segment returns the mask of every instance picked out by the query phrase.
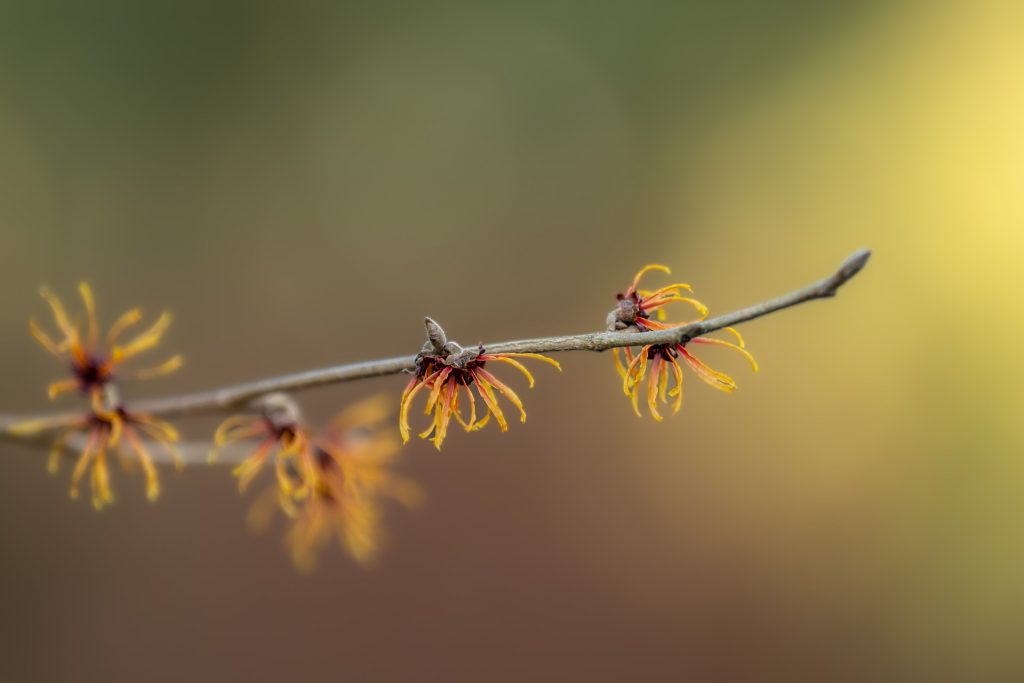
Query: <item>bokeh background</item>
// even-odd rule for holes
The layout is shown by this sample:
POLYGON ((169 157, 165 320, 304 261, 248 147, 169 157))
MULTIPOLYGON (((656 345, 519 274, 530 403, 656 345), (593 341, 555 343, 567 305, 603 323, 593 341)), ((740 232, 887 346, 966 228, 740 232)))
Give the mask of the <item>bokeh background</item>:
MULTIPOLYGON (((682 414, 662 424, 632 416, 607 354, 568 354, 562 377, 539 367, 526 425, 451 437, 442 455, 419 441, 405 448, 400 470, 425 486, 429 501, 420 511, 389 510, 389 549, 370 571, 332 547, 313 576, 297 576, 282 549, 281 528, 257 537, 244 528, 247 507, 225 469, 198 467, 165 478, 163 499, 147 505, 138 478, 117 477, 118 505, 102 513, 67 499, 67 472, 49 478, 41 450, 0 444, 0 680, 374 680, 800 681, 1019 680, 1024 676, 1024 472, 1020 357, 1024 190, 1024 4, 963 2, 297 3, 184 0, 173 2, 3 2, 0 20, 0 412, 48 409, 43 387, 61 371, 28 337, 25 320, 45 313, 36 288, 45 282, 70 297, 80 277, 93 282, 105 319, 135 304, 177 314, 164 349, 185 352, 187 367, 162 383, 131 387, 129 397, 196 390, 265 375, 417 350, 426 313, 464 343, 593 330, 640 264, 668 262, 717 313, 751 303, 822 277, 855 247, 873 247, 873 262, 832 301, 810 304, 743 327, 763 370, 753 376, 740 357, 708 350, 705 360, 737 377, 741 390, 727 396, 693 381, 682 414)), ((366 393, 399 390, 403 379, 388 378, 309 392, 301 399, 314 422, 366 393)), ((210 433, 212 421, 181 423, 193 438, 210 433)))

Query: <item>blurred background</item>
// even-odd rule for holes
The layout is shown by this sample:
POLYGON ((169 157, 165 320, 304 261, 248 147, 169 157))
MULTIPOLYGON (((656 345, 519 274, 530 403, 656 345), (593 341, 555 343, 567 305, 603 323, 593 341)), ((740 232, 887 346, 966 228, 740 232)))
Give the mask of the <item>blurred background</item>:
MULTIPOLYGON (((27 335, 26 320, 47 314, 36 290, 45 282, 70 299, 79 278, 93 282, 105 322, 133 304, 177 315, 162 350, 184 352, 188 365, 170 379, 129 387, 128 398, 203 389, 272 374, 417 351, 426 314, 464 343, 593 330, 644 263, 668 263, 715 313, 750 304, 822 277, 858 246, 874 248, 873 262, 832 301, 812 303, 743 326, 762 371, 753 376, 740 357, 708 348, 702 358, 736 377, 741 390, 727 396, 689 378, 684 410, 662 424, 633 416, 607 353, 563 355, 563 376, 539 366, 525 425, 450 437, 441 455, 423 441, 406 446, 399 469, 424 485, 429 500, 420 511, 388 510, 389 548, 369 571, 332 546, 312 577, 295 574, 282 547, 282 527, 256 537, 244 527, 250 499, 239 495, 227 469, 197 466, 165 476, 160 503, 145 503, 140 479, 116 472, 117 505, 101 513, 67 499, 67 470, 50 478, 40 450, 0 443, 0 680, 469 680, 708 681, 1021 680, 1024 675, 1024 474, 1020 355, 1024 188, 1024 4, 963 2, 299 3, 185 0, 174 2, 3 2, 0 17, 0 413, 47 410, 44 386, 62 371, 27 335)), ((317 423, 354 399, 403 385, 392 377, 301 394, 306 412, 317 423)), ((179 422, 192 438, 210 434, 213 420, 179 422)))

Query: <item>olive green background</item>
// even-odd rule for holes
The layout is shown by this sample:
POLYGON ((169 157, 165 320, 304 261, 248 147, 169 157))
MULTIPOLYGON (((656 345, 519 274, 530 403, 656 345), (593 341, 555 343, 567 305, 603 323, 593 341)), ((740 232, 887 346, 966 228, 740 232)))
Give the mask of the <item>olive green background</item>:
MULTIPOLYGON (((717 313, 751 303, 822 277, 855 247, 875 249, 870 266, 837 297, 753 322, 742 329, 763 370, 753 376, 739 356, 708 348, 701 358, 736 377, 741 389, 727 396, 689 378, 684 411, 661 425, 632 415, 607 354, 565 354, 561 376, 543 365, 527 398, 528 424, 451 437, 440 455, 422 441, 406 446, 400 470, 424 484, 429 499, 420 511, 389 510, 389 546, 375 569, 365 570, 333 546, 311 578, 295 575, 281 546, 281 528, 257 537, 244 528, 247 507, 224 468, 167 472, 159 504, 145 503, 139 477, 116 476, 118 504, 101 513, 67 499, 67 471, 49 478, 40 450, 0 445, 0 679, 13 681, 368 680, 801 681, 1020 680, 1024 673, 1024 439, 1021 428, 1021 256, 1024 249, 1024 10, 1019 3, 969 2, 484 3, 0 2, 0 413, 46 410, 45 385, 62 371, 27 335, 26 319, 46 314, 36 288, 45 282, 69 298, 79 278, 93 282, 105 321, 134 304, 177 315, 162 350, 184 352, 188 365, 169 380, 127 387, 128 398, 208 388, 276 373, 417 351, 426 314, 464 343, 594 330, 641 264, 665 262, 717 313)), ((402 378, 386 378, 301 394, 313 422, 368 392, 401 390, 402 378)), ((209 435, 213 420, 181 422, 192 439, 209 435)))

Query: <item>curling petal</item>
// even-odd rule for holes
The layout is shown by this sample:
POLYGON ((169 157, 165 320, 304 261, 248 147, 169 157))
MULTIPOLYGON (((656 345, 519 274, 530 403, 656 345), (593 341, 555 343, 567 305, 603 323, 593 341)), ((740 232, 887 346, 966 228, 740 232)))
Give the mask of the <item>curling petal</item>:
POLYGON ((446 437, 454 405, 457 388, 456 382, 450 381, 446 385, 444 396, 440 410, 440 416, 437 430, 434 437, 434 445, 439 451, 446 437))
POLYGON ((40 288, 40 295, 47 303, 50 307, 55 321, 58 327, 68 340, 77 340, 78 336, 77 329, 72 325, 62 304, 59 299, 46 287, 40 288))
POLYGON ((675 381, 675 388, 668 393, 675 396, 672 408, 673 415, 677 413, 681 408, 683 397, 683 372, 676 358, 672 358, 669 363, 673 373, 675 381))
POLYGON ((476 371, 478 375, 483 377, 489 384, 493 386, 506 397, 519 409, 521 416, 521 422, 525 423, 527 417, 521 400, 516 393, 487 370, 481 368, 476 371))
POLYGON ((725 374, 714 370, 681 347, 680 352, 686 362, 699 377, 709 385, 726 392, 730 392, 736 390, 736 383, 732 378, 725 374))
POLYGON ((30 333, 34 339, 50 353, 59 359, 63 359, 63 351, 53 339, 45 333, 34 319, 30 319, 29 324, 30 333))
POLYGON ((399 426, 401 438, 403 443, 407 443, 410 436, 410 428, 408 422, 408 414, 409 406, 413 397, 423 389, 425 383, 418 378, 413 376, 402 395, 399 412, 399 426))
POLYGON ((533 388, 535 384, 534 378, 527 368, 513 358, 511 358, 504 356, 493 356, 492 360, 510 365, 520 371, 527 379, 529 388, 533 388))
POLYGON ((620 377, 625 381, 626 375, 626 368, 623 364, 621 359, 620 348, 613 348, 613 356, 615 364, 616 370, 620 377))
POLYGON ((743 355, 750 362, 753 372, 758 372, 759 367, 752 355, 744 347, 732 343, 717 339, 702 337, 698 337, 691 340, 692 343, 710 345, 714 345, 732 349, 743 355))
POLYGON ((224 420, 218 427, 214 435, 214 444, 218 447, 267 431, 267 427, 261 418, 245 415, 235 415, 224 420))
POLYGON ((626 370, 623 383, 623 390, 625 395, 629 396, 633 387, 642 377, 642 371, 639 369, 642 361, 643 361, 652 345, 644 345, 637 355, 632 358, 626 370))
POLYGON ((645 300, 668 294, 677 295, 679 289, 684 289, 692 293, 693 290, 691 285, 687 283, 674 283, 649 292, 642 292, 642 298, 645 300))
POLYGON ((68 379, 54 382, 48 385, 47 391, 48 397, 52 400, 62 394, 70 392, 79 389, 80 385, 78 379, 68 379))
POLYGON ((99 510, 113 502, 113 494, 110 486, 109 471, 107 464, 107 453, 105 448, 99 447, 95 457, 91 472, 92 503, 95 509, 99 510))
POLYGON ((146 498, 151 501, 156 501, 160 493, 160 487, 159 478, 152 458, 134 429, 130 427, 124 429, 124 434, 143 470, 146 480, 146 498))
POLYGON ((89 466, 95 453, 100 435, 98 431, 92 430, 72 472, 70 485, 69 494, 72 499, 77 499, 79 494, 78 487, 80 481, 86 470, 89 466))
POLYGON ((156 367, 138 370, 132 373, 132 377, 136 379, 144 380, 156 378, 168 375, 181 368, 184 362, 183 356, 179 354, 171 357, 156 367))
POLYGON ((489 415, 493 414, 497 421, 502 432, 507 431, 508 425, 503 413, 492 390, 486 380, 479 375, 479 370, 472 371, 479 392, 489 409, 489 415))
POLYGON ((744 340, 742 336, 739 331, 732 327, 724 327, 723 330, 730 333, 736 337, 737 343, 741 348, 745 348, 744 340))
POLYGON ((252 481, 260 472, 269 456, 277 444, 276 438, 271 437, 264 440, 257 449, 233 470, 232 474, 238 478, 239 491, 244 492, 252 481))
POLYGON ((627 297, 635 293, 639 282, 643 275, 650 271, 657 270, 671 275, 671 270, 666 266, 658 264, 649 264, 642 267, 635 276, 633 281, 629 289, 626 294, 627 297))
POLYGON ((693 306, 700 315, 702 319, 708 315, 709 310, 704 304, 697 300, 689 297, 675 296, 663 296, 657 299, 645 300, 640 306, 641 310, 646 311, 664 306, 669 303, 676 302, 684 302, 693 306))
POLYGON ((113 345, 123 332, 140 321, 142 317, 142 312, 140 308, 136 308, 128 311, 120 316, 110 329, 106 339, 106 343, 109 348, 113 345))
POLYGON ((650 413, 655 420, 660 422, 664 419, 657 410, 657 401, 662 358, 656 355, 651 363, 650 375, 648 381, 647 402, 650 413))
POLYGON ((155 347, 159 342, 172 320, 171 313, 164 311, 148 330, 140 334, 123 346, 115 346, 111 351, 111 362, 117 363, 155 347))
POLYGON ((68 437, 77 430, 75 427, 69 427, 60 431, 57 435, 51 447, 47 462, 47 471, 51 474, 57 474, 59 467, 59 462, 63 452, 68 437))
POLYGON ((79 293, 83 301, 86 312, 87 320, 87 344, 90 349, 95 349, 98 341, 99 333, 95 302, 92 290, 88 283, 84 282, 80 282, 78 286, 79 293))
POLYGON ((516 357, 529 358, 547 363, 560 371, 562 370, 560 364, 555 360, 545 355, 537 353, 521 353, 511 352, 509 353, 495 354, 495 356, 508 358, 511 357, 516 357))

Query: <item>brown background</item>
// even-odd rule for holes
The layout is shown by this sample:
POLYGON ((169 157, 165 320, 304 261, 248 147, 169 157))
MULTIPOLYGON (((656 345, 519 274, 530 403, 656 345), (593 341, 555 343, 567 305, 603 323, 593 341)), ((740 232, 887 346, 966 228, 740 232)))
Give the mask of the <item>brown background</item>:
MULTIPOLYGON (((826 11, 820 3, 410 3, 400 6, 254 2, 3 3, 0 12, 0 412, 46 409, 43 387, 61 371, 26 335, 26 319, 45 313, 36 288, 45 282, 69 296, 80 277, 93 282, 105 320, 133 304, 177 314, 163 349, 183 351, 188 365, 168 381, 129 388, 129 397, 200 389, 274 373, 417 350, 427 313, 463 343, 592 330, 641 264, 666 261, 719 313, 822 276, 856 246, 877 250, 869 269, 833 302, 817 303, 747 325, 743 331, 764 369, 752 377, 740 358, 710 350, 703 357, 738 378, 741 390, 727 397, 690 379, 683 414, 661 425, 631 415, 607 355, 565 355, 563 376, 540 366, 526 425, 452 437, 441 455, 422 442, 407 446, 400 469, 424 485, 429 501, 420 511, 390 510, 390 546, 375 569, 362 569, 333 547, 311 578, 294 574, 275 531, 251 536, 227 470, 198 467, 166 477, 162 501, 146 504, 139 479, 117 476, 118 505, 102 513, 66 499, 67 472, 48 478, 39 450, 0 445, 0 679, 13 681, 350 680, 1020 680, 1024 588, 1020 319, 1024 129, 1024 25, 1019 3, 851 3, 826 11)), ((367 392, 400 390, 392 377, 302 394, 305 409, 317 420, 367 392)), ((192 438, 210 434, 212 421, 181 423, 192 438)))

